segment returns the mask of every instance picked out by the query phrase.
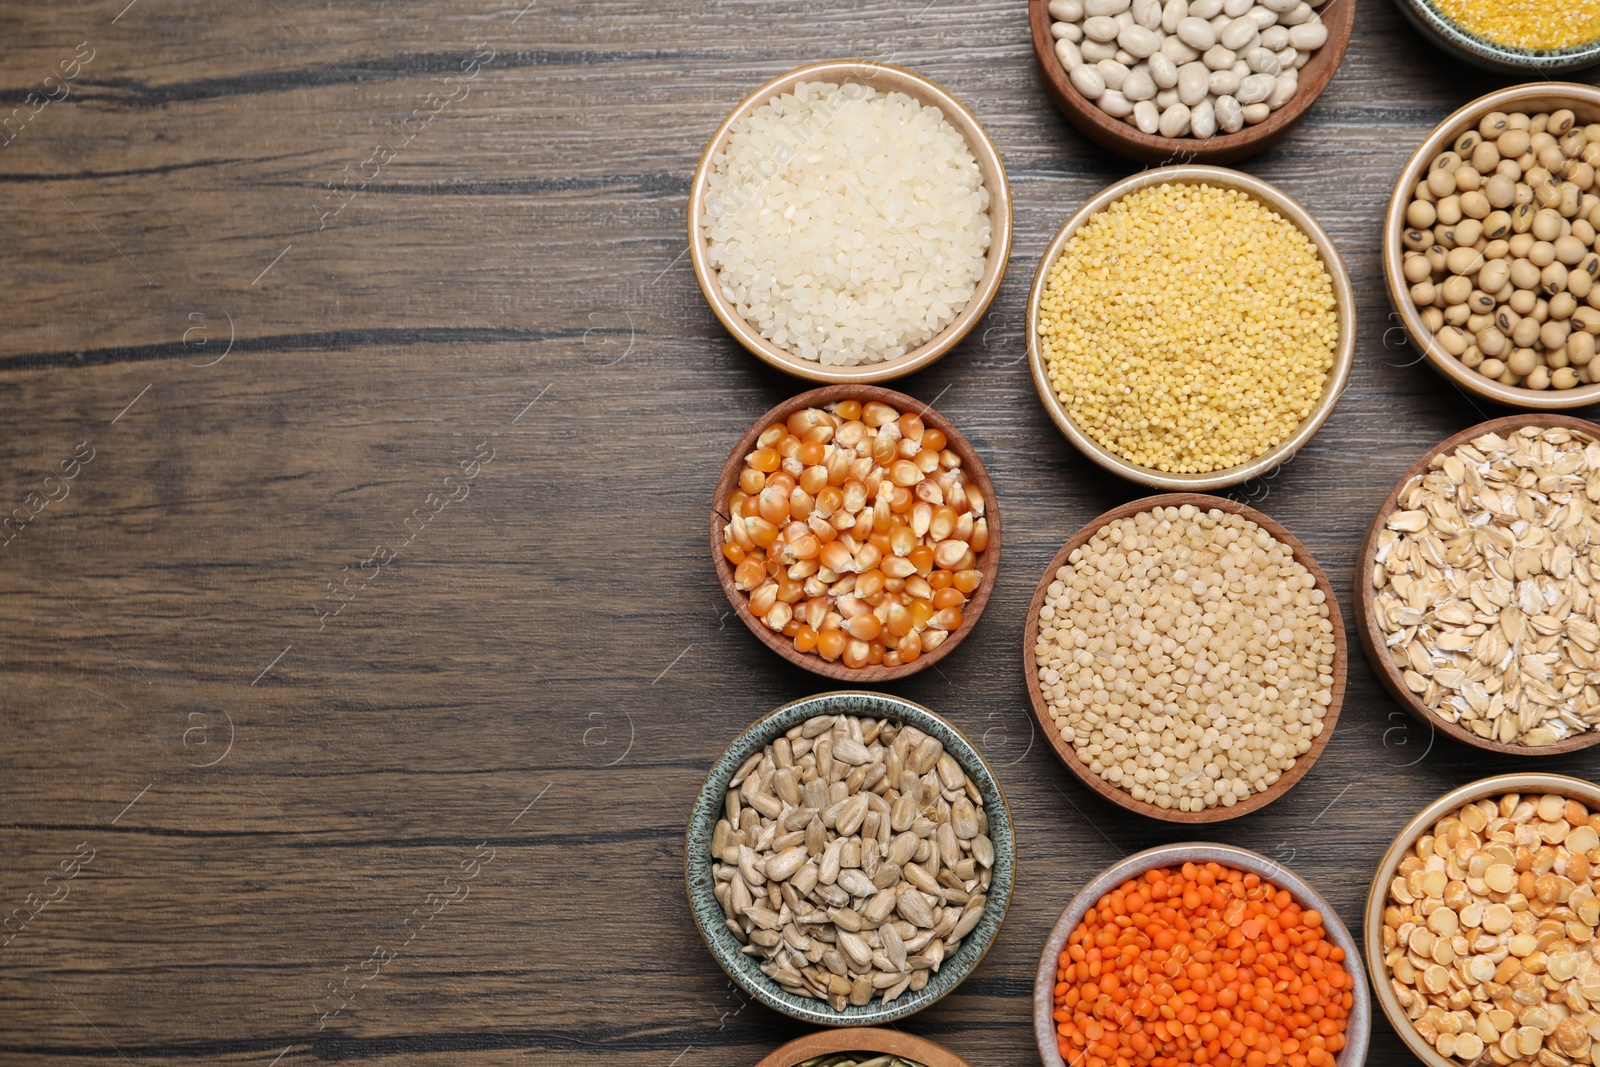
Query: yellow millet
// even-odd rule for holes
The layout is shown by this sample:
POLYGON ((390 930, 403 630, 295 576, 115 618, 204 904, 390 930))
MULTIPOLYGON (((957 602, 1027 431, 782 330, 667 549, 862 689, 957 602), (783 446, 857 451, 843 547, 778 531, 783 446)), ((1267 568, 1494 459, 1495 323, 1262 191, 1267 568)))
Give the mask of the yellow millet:
POLYGON ((1440 13, 1468 32, 1500 45, 1527 50, 1557 50, 1577 46, 1600 38, 1600 0, 1432 0, 1440 13))
POLYGON ((1268 451, 1292 434, 1321 397, 1339 337, 1332 281, 1312 241, 1288 220, 1242 192, 1199 184, 1166 184, 1132 192, 1093 216, 1072 236, 1050 273, 1040 310, 1040 341, 1054 391, 1075 423, 1102 446, 1137 464, 1164 472, 1202 473, 1239 465, 1268 451))

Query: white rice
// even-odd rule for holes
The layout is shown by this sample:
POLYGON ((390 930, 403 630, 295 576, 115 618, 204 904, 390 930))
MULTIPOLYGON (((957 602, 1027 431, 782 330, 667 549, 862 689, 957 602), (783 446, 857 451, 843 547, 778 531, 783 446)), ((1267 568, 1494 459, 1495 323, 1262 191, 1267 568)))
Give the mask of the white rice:
POLYGON ((726 151, 714 160, 702 226, 723 294, 766 339, 797 356, 835 366, 876 362, 901 356, 941 333, 969 302, 983 273, 991 236, 990 193, 965 139, 938 110, 899 92, 883 93, 859 84, 801 83, 733 126, 726 151))

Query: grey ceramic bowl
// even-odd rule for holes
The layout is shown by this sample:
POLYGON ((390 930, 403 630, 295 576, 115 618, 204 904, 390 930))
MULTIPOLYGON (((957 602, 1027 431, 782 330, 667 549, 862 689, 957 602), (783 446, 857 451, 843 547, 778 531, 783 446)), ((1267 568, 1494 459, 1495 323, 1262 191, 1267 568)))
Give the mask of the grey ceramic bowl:
POLYGON ((1299 877, 1266 857, 1244 848, 1205 842, 1187 842, 1161 846, 1133 854, 1105 869, 1082 889, 1062 913, 1045 944, 1036 977, 1034 999, 1036 1041, 1044 1067, 1067 1067, 1058 1050, 1053 1001, 1058 959, 1069 938, 1087 912, 1105 893, 1153 868, 1181 866, 1185 862, 1214 862, 1257 874, 1289 892, 1300 905, 1319 911, 1328 937, 1345 952, 1345 969, 1354 979, 1354 1000, 1347 1023, 1345 1047, 1335 1056, 1337 1067, 1360 1067, 1365 1061, 1371 1026, 1371 1003, 1361 955, 1354 938, 1328 902, 1299 877))
POLYGON ((695 802, 686 836, 685 877, 689 901, 698 929, 721 968, 749 995, 772 1009, 810 1023, 827 1026, 880 1026, 923 1010, 953 990, 975 969, 993 942, 1007 913, 1015 875, 1015 841, 1009 809, 997 778, 970 741, 944 719, 918 704, 885 694, 865 691, 839 691, 815 695, 780 706, 747 729, 715 762, 695 802), (836 1013, 824 1002, 788 993, 759 970, 757 959, 742 953, 740 944, 726 927, 723 913, 714 896, 710 848, 713 829, 723 810, 727 784, 741 765, 751 756, 795 726, 815 716, 834 714, 886 718, 911 725, 938 739, 979 787, 996 856, 987 903, 981 920, 920 992, 907 992, 885 1007, 878 998, 863 1006, 849 1006, 836 1013))
POLYGON ((1446 17, 1427 0, 1396 0, 1396 4, 1407 19, 1426 37, 1443 50, 1480 68, 1494 71, 1519 73, 1532 72, 1547 74, 1577 70, 1600 62, 1600 39, 1565 49, 1536 51, 1512 48, 1492 42, 1469 32, 1446 17))

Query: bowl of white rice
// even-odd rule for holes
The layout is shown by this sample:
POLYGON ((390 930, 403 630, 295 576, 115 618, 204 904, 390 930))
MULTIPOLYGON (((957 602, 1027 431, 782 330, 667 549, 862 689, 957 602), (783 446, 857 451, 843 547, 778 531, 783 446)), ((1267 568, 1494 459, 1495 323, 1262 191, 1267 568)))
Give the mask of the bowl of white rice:
POLYGON ((886 64, 849 60, 808 64, 760 86, 734 109, 711 137, 693 179, 688 212, 690 254, 699 284, 714 312, 733 336, 759 359, 796 376, 819 382, 860 384, 891 380, 933 363, 962 340, 988 308, 1005 274, 1013 227, 1009 187, 998 151, 978 120, 942 87, 912 72, 886 64))

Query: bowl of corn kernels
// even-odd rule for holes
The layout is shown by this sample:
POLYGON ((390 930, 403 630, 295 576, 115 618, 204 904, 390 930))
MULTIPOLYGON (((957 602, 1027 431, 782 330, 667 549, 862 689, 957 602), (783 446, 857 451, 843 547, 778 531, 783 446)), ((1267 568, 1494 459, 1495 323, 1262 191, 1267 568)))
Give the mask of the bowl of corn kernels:
POLYGON ((1600 786, 1562 775, 1526 773, 1494 776, 1454 789, 1423 809, 1394 840, 1377 871, 1367 899, 1364 948, 1374 990, 1395 1031, 1428 1067, 1457 1067, 1491 1061, 1500 1067, 1592 1064, 1600 1054, 1600 962, 1596 933, 1600 918, 1600 786))
POLYGON ((1399 0, 1397 6, 1414 26, 1443 50, 1478 67, 1496 71, 1552 73, 1576 70, 1600 62, 1600 2, 1594 0, 1399 0))
POLYGON ((1028 300, 1027 351, 1035 387, 1047 411, 1062 433, 1093 462, 1131 481, 1174 492, 1207 492, 1243 482, 1278 467, 1304 446, 1329 417, 1350 376, 1357 321, 1349 276, 1331 239, 1305 208, 1281 190, 1250 175, 1219 167, 1186 165, 1152 169, 1113 184, 1082 206, 1061 228, 1041 259, 1028 300), (1277 293, 1280 299, 1261 301, 1261 292, 1277 293))
POLYGON ((1545 82, 1511 87, 1479 98, 1448 117, 1418 148, 1396 182, 1385 223, 1384 267, 1389 295, 1410 339, 1436 371, 1467 391, 1500 404, 1537 411, 1572 408, 1600 401, 1600 283, 1600 181, 1600 88, 1575 84, 1545 82))

